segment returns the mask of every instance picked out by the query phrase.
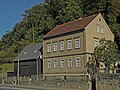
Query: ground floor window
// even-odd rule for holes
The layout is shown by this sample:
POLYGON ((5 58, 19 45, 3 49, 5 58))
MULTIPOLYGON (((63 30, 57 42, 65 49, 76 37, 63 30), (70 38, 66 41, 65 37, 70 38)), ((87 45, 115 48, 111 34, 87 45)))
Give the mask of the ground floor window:
POLYGON ((76 58, 76 67, 79 67, 80 65, 80 58, 76 58))
POLYGON ((52 61, 48 60, 48 68, 51 68, 51 62, 52 61))

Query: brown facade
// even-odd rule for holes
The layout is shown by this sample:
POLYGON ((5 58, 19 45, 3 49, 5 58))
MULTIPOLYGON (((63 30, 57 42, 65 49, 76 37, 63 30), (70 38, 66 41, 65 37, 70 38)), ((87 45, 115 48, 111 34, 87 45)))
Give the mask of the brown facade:
MULTIPOLYGON (((75 23, 81 25, 75 25, 77 26, 76 29, 72 30, 69 31, 70 28, 67 28, 67 26, 72 25, 71 22, 67 23, 58 27, 55 28, 46 35, 43 42, 43 51, 44 49, 43 56, 43 72, 44 76, 61 75, 79 75, 84 73, 85 66, 87 61, 88 61, 88 58, 93 51, 95 47, 95 43, 96 44, 98 43, 94 41, 97 40, 99 40, 98 41, 103 38, 107 39, 108 40, 114 40, 114 37, 112 33, 101 15, 102 14, 97 14, 99 15, 90 16, 80 20, 76 21, 75 22, 80 22, 82 23, 75 23), (86 18, 90 20, 90 22, 86 25, 84 25, 81 20, 87 19, 86 18), (64 34, 64 29, 63 32, 58 32, 57 34, 56 28, 58 28, 59 30, 59 28, 63 29, 64 28, 66 30, 64 34), (83 25, 85 26, 79 29, 78 30, 78 26, 79 26, 83 25), (102 31, 97 31, 98 28, 98 30, 100 29, 102 31), (54 33, 53 35, 52 37, 52 33, 54 33), (99 28, 97 27, 98 25, 99 27, 99 28), (63 44, 63 48, 62 46, 63 44)), ((72 23, 74 23, 74 22, 73 20, 72 23)))

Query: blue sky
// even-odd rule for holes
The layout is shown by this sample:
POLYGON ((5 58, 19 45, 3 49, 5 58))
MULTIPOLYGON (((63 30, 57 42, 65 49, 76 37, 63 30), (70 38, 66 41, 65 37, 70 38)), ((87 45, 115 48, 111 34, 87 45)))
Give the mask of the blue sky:
POLYGON ((38 4, 43 0, 0 0, 0 39, 6 32, 7 31, 13 30, 12 29, 16 23, 20 22, 21 21, 23 17, 21 16, 24 12, 26 10, 37 4, 38 4))

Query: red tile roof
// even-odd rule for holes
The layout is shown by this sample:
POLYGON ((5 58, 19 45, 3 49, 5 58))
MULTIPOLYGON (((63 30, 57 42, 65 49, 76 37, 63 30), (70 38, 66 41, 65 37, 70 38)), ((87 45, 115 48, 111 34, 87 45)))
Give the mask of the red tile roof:
POLYGON ((47 38, 52 36, 56 36, 57 35, 66 33, 71 32, 77 30, 84 29, 95 17, 99 14, 95 14, 90 16, 89 16, 73 21, 69 22, 64 24, 58 25, 52 30, 46 34, 44 38, 47 38))

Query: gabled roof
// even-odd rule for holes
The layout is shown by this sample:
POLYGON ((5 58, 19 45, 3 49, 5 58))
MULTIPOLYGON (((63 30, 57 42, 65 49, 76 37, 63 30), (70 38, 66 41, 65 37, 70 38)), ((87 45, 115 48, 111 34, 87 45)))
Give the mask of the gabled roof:
POLYGON ((95 17, 99 14, 96 14, 82 18, 79 19, 74 21, 69 22, 64 24, 58 25, 52 30, 46 34, 44 38, 48 38, 49 37, 58 35, 70 32, 77 30, 79 30, 84 29, 95 17))
MULTIPOLYGON (((43 46, 42 43, 36 43, 38 44, 29 45, 24 48, 20 53, 19 56, 19 60, 28 60, 37 59, 40 54, 41 54, 40 50, 42 47, 43 46)), ((18 59, 18 57, 17 57, 12 61, 17 61, 18 59)))

